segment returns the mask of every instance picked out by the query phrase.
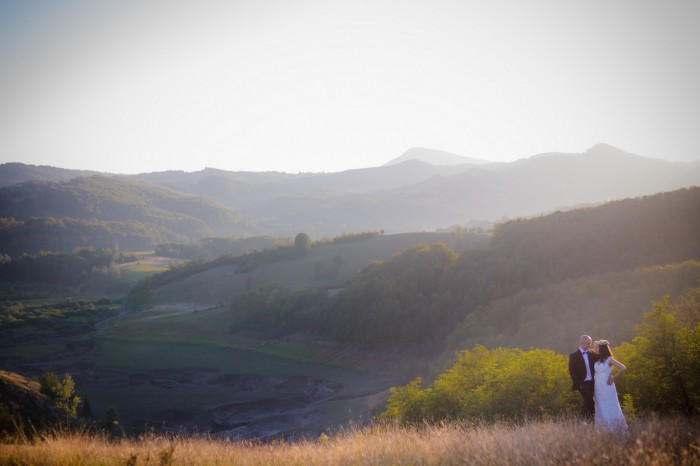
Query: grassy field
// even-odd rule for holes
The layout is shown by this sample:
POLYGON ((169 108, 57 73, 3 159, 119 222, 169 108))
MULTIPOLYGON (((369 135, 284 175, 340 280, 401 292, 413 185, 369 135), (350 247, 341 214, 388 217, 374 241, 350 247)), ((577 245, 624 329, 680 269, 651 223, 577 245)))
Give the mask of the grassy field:
POLYGON ((631 423, 629 433, 613 434, 597 431, 575 421, 539 421, 516 424, 426 426, 418 428, 403 428, 395 426, 377 426, 360 429, 349 429, 338 434, 322 435, 317 440, 292 442, 278 442, 266 444, 180 437, 169 438, 146 436, 136 440, 116 441, 84 434, 59 434, 34 443, 28 441, 0 445, 0 464, 15 465, 203 465, 226 464, 265 465, 462 465, 541 465, 545 464, 578 465, 671 465, 688 466, 700 464, 700 427, 698 419, 648 419, 631 423))
POLYGON ((201 307, 188 303, 173 303, 159 305, 124 317, 103 332, 104 337, 122 341, 190 344, 235 350, 248 351, 290 361, 329 363, 336 363, 333 351, 306 335, 286 335, 282 339, 276 338, 274 333, 267 333, 263 330, 247 330, 243 328, 234 328, 235 324, 246 318, 245 314, 231 310, 228 306, 201 307))
POLYGON ((298 259, 274 262, 262 263, 246 273, 240 273, 235 265, 225 265, 193 275, 181 281, 164 286, 151 292, 150 305, 183 301, 197 303, 204 305, 230 301, 234 293, 244 291, 249 287, 257 287, 277 284, 291 289, 328 288, 340 287, 360 270, 374 260, 384 260, 414 244, 442 242, 457 249, 486 247, 490 239, 486 236, 475 236, 459 239, 449 233, 424 232, 390 235, 381 235, 362 240, 339 243, 330 243, 317 245, 306 255, 298 259))
POLYGON ((155 256, 154 251, 136 253, 142 258, 138 261, 121 264, 119 267, 121 274, 121 280, 130 283, 134 283, 139 280, 147 277, 156 273, 168 270, 171 264, 178 264, 186 261, 179 259, 173 259, 155 256))

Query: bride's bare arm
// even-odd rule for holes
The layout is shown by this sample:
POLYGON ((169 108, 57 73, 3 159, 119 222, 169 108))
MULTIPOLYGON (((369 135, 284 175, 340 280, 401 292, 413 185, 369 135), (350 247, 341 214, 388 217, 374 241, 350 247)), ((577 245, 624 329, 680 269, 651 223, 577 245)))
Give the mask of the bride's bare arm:
POLYGON ((608 378, 607 383, 609 385, 613 384, 615 380, 628 369, 623 364, 611 357, 608 359, 608 363, 610 366, 614 366, 618 369, 614 376, 611 373, 608 378))

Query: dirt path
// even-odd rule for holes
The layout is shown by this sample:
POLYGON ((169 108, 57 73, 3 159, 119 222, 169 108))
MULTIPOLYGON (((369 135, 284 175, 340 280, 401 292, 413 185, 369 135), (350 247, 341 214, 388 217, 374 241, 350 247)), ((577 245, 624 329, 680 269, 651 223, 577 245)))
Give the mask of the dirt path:
POLYGON ((181 303, 172 303, 157 305, 140 312, 141 320, 153 320, 162 318, 188 314, 195 312, 208 310, 216 308, 218 305, 180 302, 181 303))

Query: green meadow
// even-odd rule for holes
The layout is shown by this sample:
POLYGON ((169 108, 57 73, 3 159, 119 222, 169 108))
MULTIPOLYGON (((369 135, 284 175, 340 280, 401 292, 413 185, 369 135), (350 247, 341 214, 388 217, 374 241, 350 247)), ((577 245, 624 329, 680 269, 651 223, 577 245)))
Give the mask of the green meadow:
POLYGON ((314 288, 329 289, 342 287, 344 283, 372 261, 384 260, 414 244, 443 242, 452 248, 459 251, 466 249, 482 249, 488 245, 489 237, 476 235, 458 236, 445 232, 420 232, 391 235, 378 235, 370 238, 354 241, 316 244, 306 255, 293 260, 271 261, 263 261, 248 270, 232 264, 219 266, 190 276, 171 284, 163 286, 151 292, 149 304, 188 302, 211 304, 229 301, 234 293, 246 291, 246 289, 276 285, 292 289, 310 289, 314 288))

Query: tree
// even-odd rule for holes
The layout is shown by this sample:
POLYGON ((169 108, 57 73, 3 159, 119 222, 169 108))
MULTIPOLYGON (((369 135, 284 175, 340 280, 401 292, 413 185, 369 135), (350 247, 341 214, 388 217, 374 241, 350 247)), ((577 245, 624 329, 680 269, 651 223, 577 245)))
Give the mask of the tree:
POLYGON ((637 408, 661 412, 680 412, 690 416, 700 412, 700 287, 687 292, 679 305, 672 305, 666 295, 661 301, 652 303, 652 309, 644 315, 644 322, 636 327, 637 334, 632 343, 622 344, 616 356, 631 369, 620 380, 619 388, 621 392, 630 394, 637 408))
POLYGON ((304 233, 300 233, 296 235, 294 242, 294 248, 298 253, 302 254, 306 254, 310 250, 312 245, 312 241, 308 234, 304 233))
POLYGON ((40 381, 40 392, 46 395, 53 400, 57 408, 64 412, 69 420, 74 420, 77 416, 77 410, 80 403, 80 398, 74 394, 75 384, 70 374, 64 375, 63 381, 59 380, 58 376, 52 372, 48 372, 43 375, 40 381))

